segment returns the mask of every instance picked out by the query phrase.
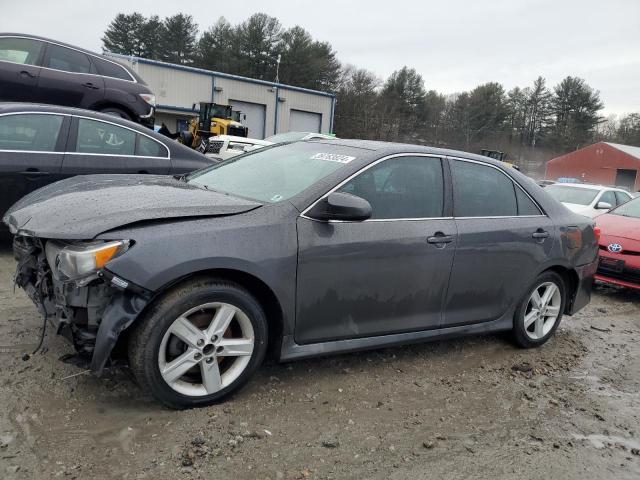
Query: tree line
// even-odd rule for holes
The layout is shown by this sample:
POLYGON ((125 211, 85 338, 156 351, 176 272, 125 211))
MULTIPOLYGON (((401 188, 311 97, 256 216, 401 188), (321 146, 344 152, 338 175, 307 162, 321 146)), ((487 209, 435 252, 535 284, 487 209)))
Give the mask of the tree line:
POLYGON ((540 168, 542 161, 601 139, 640 146, 640 112, 619 118, 603 118, 600 113, 604 106, 599 93, 580 78, 569 76, 550 88, 543 77, 536 78, 530 86, 513 88, 507 92, 497 81, 480 85, 469 91, 446 95, 425 87, 424 79, 415 69, 405 66, 383 80, 368 70, 340 63, 330 43, 316 40, 304 28, 297 26, 285 29, 277 18, 258 12, 235 26, 222 17, 202 34, 192 16, 181 13, 162 19, 157 16, 146 17, 140 13, 124 14, 120 13, 109 25, 102 39, 104 50, 271 81, 278 80, 282 83, 336 93, 335 132, 340 137, 402 141, 475 151, 484 148, 503 151, 516 163, 531 163, 525 169, 532 171, 540 168))
POLYGON ((214 25, 200 34, 198 27, 192 16, 180 13, 161 20, 158 16, 146 17, 139 13, 125 14, 120 13, 111 22, 102 39, 104 51, 141 57, 271 81, 277 79, 282 83, 326 91, 336 91, 342 67, 329 43, 314 40, 308 31, 298 25, 285 30, 278 19, 262 13, 256 13, 240 24, 232 25, 222 16, 214 25))

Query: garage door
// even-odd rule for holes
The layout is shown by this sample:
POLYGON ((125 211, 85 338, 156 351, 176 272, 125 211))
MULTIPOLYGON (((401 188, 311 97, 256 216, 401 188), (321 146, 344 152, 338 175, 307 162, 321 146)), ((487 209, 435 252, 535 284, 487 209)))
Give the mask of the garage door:
POLYGON ((265 129, 266 107, 264 104, 260 104, 240 101, 236 100, 229 100, 229 104, 233 107, 234 110, 242 111, 243 119, 246 114, 246 119, 241 120, 243 124, 248 127, 248 135, 250 138, 263 139, 265 136, 265 129))
POLYGON ((322 114, 313 112, 291 109, 290 114, 289 131, 297 131, 308 132, 321 133, 322 118, 322 114))

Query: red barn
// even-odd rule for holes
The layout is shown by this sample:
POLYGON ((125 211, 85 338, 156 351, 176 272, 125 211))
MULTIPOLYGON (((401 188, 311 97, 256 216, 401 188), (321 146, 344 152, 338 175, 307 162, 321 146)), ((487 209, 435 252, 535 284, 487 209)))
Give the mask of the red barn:
POLYGON ((605 142, 600 142, 550 160, 546 163, 546 179, 555 180, 561 177, 577 178, 584 182, 625 187, 634 192, 640 190, 640 176, 638 172, 640 168, 640 147, 629 146, 605 142))

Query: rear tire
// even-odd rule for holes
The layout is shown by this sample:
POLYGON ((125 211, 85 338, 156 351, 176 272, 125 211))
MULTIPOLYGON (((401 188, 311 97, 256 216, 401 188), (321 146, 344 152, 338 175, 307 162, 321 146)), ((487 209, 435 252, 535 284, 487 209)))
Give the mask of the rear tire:
POLYGON ((555 272, 547 271, 538 276, 530 286, 520 302, 514 316, 513 336, 517 345, 523 348, 530 348, 540 346, 547 342, 559 326, 565 306, 566 298, 566 289, 562 277, 555 272))
POLYGON ((128 113, 121 109, 113 107, 106 107, 108 108, 101 109, 100 112, 109 115, 127 120, 132 120, 131 116, 128 113))
POLYGON ((218 402, 236 391, 245 384, 263 361, 267 349, 268 333, 266 317, 258 301, 244 288, 234 283, 212 279, 203 278, 190 281, 173 289, 153 304, 135 326, 129 339, 128 352, 130 367, 140 386, 166 406, 176 409, 206 406, 218 402))

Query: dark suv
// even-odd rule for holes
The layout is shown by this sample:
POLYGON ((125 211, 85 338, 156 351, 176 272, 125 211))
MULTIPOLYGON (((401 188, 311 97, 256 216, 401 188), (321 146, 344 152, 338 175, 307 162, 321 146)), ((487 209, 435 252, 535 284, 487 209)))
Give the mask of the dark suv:
POLYGON ((34 102, 76 107, 103 112, 140 123, 153 128, 154 118, 155 96, 140 77, 130 69, 105 57, 70 45, 31 35, 7 33, 0 33, 0 101, 34 102))

